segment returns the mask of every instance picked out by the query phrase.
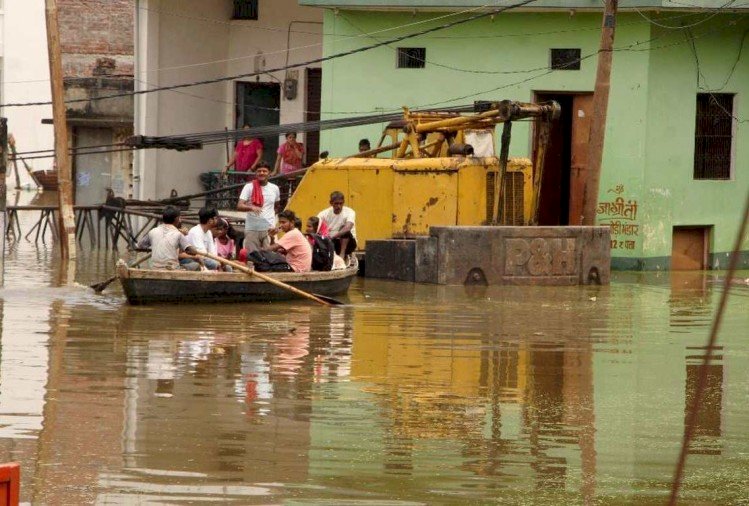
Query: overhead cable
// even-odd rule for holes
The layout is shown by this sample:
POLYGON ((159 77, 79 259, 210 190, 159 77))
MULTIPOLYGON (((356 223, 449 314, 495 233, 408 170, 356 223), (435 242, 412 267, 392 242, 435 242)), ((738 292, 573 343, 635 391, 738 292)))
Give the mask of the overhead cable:
MULTIPOLYGON (((304 67, 348 56, 378 48, 390 43, 398 42, 453 27, 486 17, 493 16, 511 9, 521 7, 532 3, 538 0, 524 0, 514 4, 446 23, 416 32, 407 34, 358 48, 302 62, 265 70, 261 72, 252 72, 187 83, 183 83, 155 88, 148 90, 139 90, 83 99, 67 100, 66 104, 97 101, 116 98, 148 94, 160 91, 166 91, 222 82, 251 77, 269 73, 282 71, 290 69, 304 67)), ((0 107, 23 107, 28 106, 51 105, 51 101, 2 104, 0 107)))

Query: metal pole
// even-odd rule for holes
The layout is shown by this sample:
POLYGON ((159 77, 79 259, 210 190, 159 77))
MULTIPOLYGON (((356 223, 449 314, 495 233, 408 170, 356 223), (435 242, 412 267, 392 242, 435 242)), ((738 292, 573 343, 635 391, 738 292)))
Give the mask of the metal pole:
POLYGON ((598 63, 593 102, 593 111, 590 129, 588 148, 588 167, 583 198, 583 225, 591 226, 595 224, 596 212, 598 201, 600 178, 610 86, 610 78, 612 63, 612 51, 615 34, 616 17, 618 5, 618 0, 606 0, 602 24, 600 48, 598 56, 598 63))
POLYGON ((67 124, 64 97, 62 62, 59 33, 57 1, 53 0, 46 0, 46 16, 47 32, 53 114, 55 145, 55 159, 57 163, 59 211, 59 232, 61 254, 63 261, 74 261, 76 257, 75 220, 73 207, 72 180, 72 170, 69 153, 67 124))
POLYGON ((7 216, 6 212, 7 188, 6 182, 8 139, 7 118, 0 118, 0 231, 2 243, 0 247, 0 286, 4 286, 5 247, 7 216))
POLYGON ((499 219, 500 203, 503 192, 505 175, 506 175, 509 153, 509 148, 511 137, 512 121, 506 121, 503 126, 499 163, 499 170, 495 173, 494 190, 494 196, 492 216, 492 225, 500 225, 499 219))

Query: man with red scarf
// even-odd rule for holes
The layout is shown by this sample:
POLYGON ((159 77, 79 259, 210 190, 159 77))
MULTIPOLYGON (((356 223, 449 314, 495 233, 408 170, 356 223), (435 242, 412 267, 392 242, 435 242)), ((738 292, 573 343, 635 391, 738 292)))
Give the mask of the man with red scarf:
POLYGON ((246 212, 244 247, 247 253, 261 249, 270 245, 269 231, 275 228, 276 213, 280 198, 280 191, 278 186, 269 182, 270 168, 266 162, 260 162, 257 166, 255 172, 255 178, 252 182, 245 185, 241 192, 236 210, 246 212))

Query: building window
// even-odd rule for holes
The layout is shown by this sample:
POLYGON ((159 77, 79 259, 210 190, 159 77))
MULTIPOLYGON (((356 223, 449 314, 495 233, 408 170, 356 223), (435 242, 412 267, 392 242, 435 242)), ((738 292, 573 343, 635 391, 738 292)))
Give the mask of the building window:
POLYGON ((700 93, 697 97, 694 166, 694 179, 712 179, 725 180, 730 179, 732 151, 734 94, 700 93))
POLYGON ((258 20, 258 0, 234 0, 233 3, 234 6, 232 19, 237 20, 258 20))
POLYGON ((426 48, 412 47, 410 48, 397 48, 397 68, 425 68, 426 48))
POLYGON ((581 54, 581 48, 552 48, 550 51, 550 63, 551 69, 558 70, 580 70, 581 54))

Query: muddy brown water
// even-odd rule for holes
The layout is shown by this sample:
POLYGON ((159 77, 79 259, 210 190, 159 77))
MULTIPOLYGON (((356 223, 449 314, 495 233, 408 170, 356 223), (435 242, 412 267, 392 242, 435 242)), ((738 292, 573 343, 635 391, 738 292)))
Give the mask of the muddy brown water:
MULTIPOLYGON (((359 279, 351 288, 348 307, 327 309, 303 302, 274 304, 128 307, 116 282, 101 296, 84 287, 112 273, 115 255, 105 252, 85 253, 78 263, 77 287, 57 287, 56 251, 22 241, 9 247, 5 289, 0 290, 0 461, 19 461, 22 466, 22 500, 36 504, 183 504, 222 501, 244 504, 457 504, 664 503, 682 437, 686 404, 694 393, 698 365, 720 292, 721 272, 616 274, 610 287, 539 288, 499 287, 472 290, 359 279)), ((685 504, 746 504, 749 491, 749 287, 738 283, 730 300, 688 464, 683 495, 685 504)))

